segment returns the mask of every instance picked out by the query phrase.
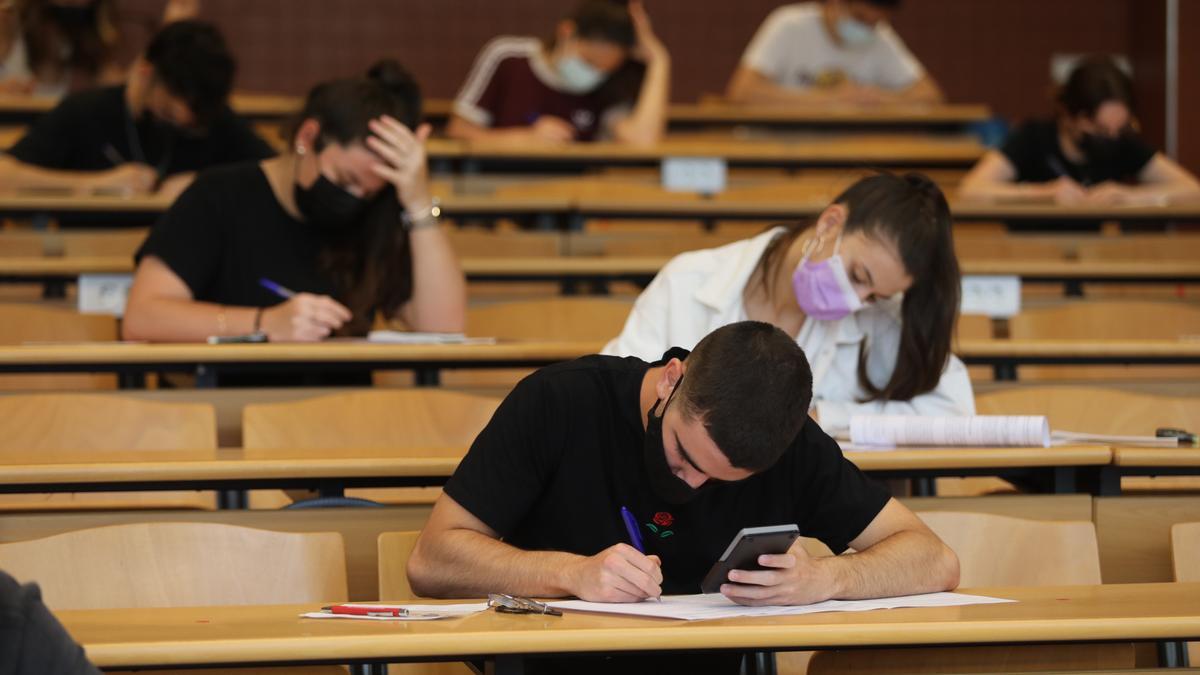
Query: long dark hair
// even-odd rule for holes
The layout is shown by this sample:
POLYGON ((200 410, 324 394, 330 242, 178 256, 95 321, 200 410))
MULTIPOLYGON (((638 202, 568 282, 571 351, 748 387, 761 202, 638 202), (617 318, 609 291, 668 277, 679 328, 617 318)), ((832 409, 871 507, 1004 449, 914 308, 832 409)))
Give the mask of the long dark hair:
POLYGON ((1108 101, 1117 101, 1122 103, 1133 113, 1135 105, 1135 100, 1132 80, 1110 57, 1088 57, 1077 64, 1057 93, 1057 103, 1061 111, 1073 117, 1082 114, 1092 118, 1101 106, 1108 101))
MULTIPOLYGON (((346 228, 345 234, 330 241, 320 255, 320 267, 332 278, 340 299, 354 314, 354 318, 341 332, 360 335, 370 328, 376 310, 393 316, 412 295, 412 262, 409 235, 400 222, 401 207, 390 185, 375 197, 358 224, 346 228)), ((415 79, 395 60, 384 60, 373 65, 363 77, 342 79, 319 84, 310 91, 302 111, 294 123, 289 135, 293 141, 302 121, 313 119, 320 124, 320 134, 312 150, 319 153, 329 142, 345 145, 364 141, 369 134, 369 121, 388 114, 413 129, 421 118, 421 94, 415 79)))
MULTIPOLYGON (((901 177, 887 172, 860 179, 832 201, 847 207, 848 213, 844 233, 861 232, 896 245, 905 269, 913 278, 912 286, 904 293, 902 304, 902 329, 896 365, 888 382, 882 387, 877 386, 866 376, 867 344, 860 349, 858 368, 859 384, 867 394, 866 400, 907 400, 936 388, 950 354, 954 327, 960 305, 961 275, 954 248, 950 213, 947 201, 940 188, 924 175, 910 172, 901 177)), ((791 224, 766 247, 750 282, 760 284, 770 297, 771 287, 791 245, 810 226, 806 221, 791 224)))
POLYGON ((82 74, 87 84, 91 84, 98 76, 103 68, 114 60, 119 36, 116 26, 114 0, 96 0, 84 7, 59 10, 46 0, 25 0, 18 4, 20 25, 28 56, 29 65, 35 77, 41 77, 48 68, 60 72, 70 80, 72 74, 82 74), (60 19, 68 14, 73 18, 65 22, 60 19))

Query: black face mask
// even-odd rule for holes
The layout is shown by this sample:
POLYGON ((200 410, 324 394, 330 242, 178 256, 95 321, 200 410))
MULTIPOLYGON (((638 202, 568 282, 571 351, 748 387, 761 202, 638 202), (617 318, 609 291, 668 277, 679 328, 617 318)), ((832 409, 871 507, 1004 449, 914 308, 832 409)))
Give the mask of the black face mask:
POLYGON ((353 195, 321 174, 311 187, 306 188, 296 184, 294 188, 294 196, 297 207, 308 224, 321 231, 330 232, 344 231, 363 214, 369 203, 366 199, 353 195))
POLYGON ((681 505, 694 499, 699 493, 701 489, 694 488, 674 474, 667 461, 663 441, 663 419, 666 409, 682 381, 682 376, 663 406, 663 414, 657 417, 653 414, 658 407, 660 400, 656 401, 647 417, 647 425, 644 443, 644 464, 651 487, 656 496, 671 505, 681 505))
POLYGON ((1088 133, 1084 133, 1077 145, 1087 157, 1090 163, 1101 165, 1111 165, 1115 164, 1120 151, 1121 139, 1088 133))

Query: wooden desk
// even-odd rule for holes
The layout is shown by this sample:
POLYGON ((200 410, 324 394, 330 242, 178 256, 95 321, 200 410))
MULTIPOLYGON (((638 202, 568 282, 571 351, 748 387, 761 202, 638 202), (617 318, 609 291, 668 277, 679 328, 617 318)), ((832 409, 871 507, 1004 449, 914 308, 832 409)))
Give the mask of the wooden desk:
POLYGON ((735 126, 746 125, 780 127, 877 127, 915 129, 943 128, 958 129, 974 123, 985 122, 991 117, 991 110, 985 105, 967 104, 925 104, 863 106, 849 104, 813 106, 733 104, 725 102, 702 102, 694 104, 672 104, 669 110, 669 123, 675 128, 703 126, 735 126))
MULTIPOLYGON (((63 451, 31 453, 28 460, 11 453, 0 459, 0 493, 39 493, 107 491, 205 490, 234 491, 271 488, 297 488, 317 490, 324 496, 341 496, 348 487, 440 486, 451 476, 468 448, 456 447, 404 448, 352 448, 259 450, 235 448, 189 451, 63 451)), ((928 494, 936 476, 1044 475, 1053 493, 1075 493, 1081 488, 1080 475, 1111 463, 1112 452, 1106 446, 1080 445, 1051 448, 962 448, 906 449, 882 452, 847 452, 845 456, 867 473, 878 478, 916 479, 927 487, 919 492, 928 494)), ((244 502, 233 495, 221 505, 227 508, 244 508, 244 502)))
POLYGON ((1121 476, 1200 476, 1200 448, 1194 447, 1160 448, 1117 446, 1113 448, 1113 463, 1102 475, 1099 492, 1105 496, 1117 495, 1121 493, 1121 476))
POLYGON ((1150 641, 1173 642, 1200 637, 1200 583, 1162 583, 1064 587, 971 589, 967 592, 1016 599, 1015 603, 946 608, 917 608, 770 618, 687 622, 575 613, 560 617, 502 615, 491 611, 456 620, 406 623, 299 619, 297 615, 316 606, 223 607, 174 609, 61 611, 55 614, 96 665, 105 668, 211 666, 240 664, 281 665, 329 662, 355 664, 479 656, 493 662, 499 672, 522 673, 523 657, 534 655, 652 651, 778 650, 902 646, 1150 641))
POLYGON ((477 173, 487 166, 499 166, 510 170, 521 165, 551 165, 574 167, 659 164, 666 157, 722 157, 731 165, 770 167, 831 166, 971 166, 986 150, 975 138, 966 136, 923 136, 878 134, 794 135, 787 137, 742 138, 727 134, 671 135, 652 147, 607 142, 581 143, 558 146, 514 146, 488 142, 469 142, 439 138, 430 140, 427 146, 431 164, 442 173, 457 168, 468 173, 477 173))
POLYGON ((1018 365, 1179 365, 1200 364, 1200 340, 1100 340, 1088 341, 1057 339, 1015 340, 997 339, 985 340, 960 340, 955 352, 967 365, 989 365, 994 367, 996 380, 1016 380, 1018 365))

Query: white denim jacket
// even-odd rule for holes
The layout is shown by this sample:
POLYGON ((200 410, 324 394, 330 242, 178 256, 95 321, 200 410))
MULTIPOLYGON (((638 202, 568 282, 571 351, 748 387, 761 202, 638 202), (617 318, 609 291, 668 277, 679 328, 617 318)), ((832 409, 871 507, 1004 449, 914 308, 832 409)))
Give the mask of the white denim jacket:
MULTIPOLYGON (((813 405, 822 427, 831 434, 845 433, 853 414, 973 415, 975 411, 973 393, 965 365, 955 356, 950 357, 936 389, 907 401, 875 401, 859 403, 867 395, 858 383, 858 358, 864 337, 868 352, 866 371, 871 382, 882 387, 889 380, 895 367, 901 334, 900 298, 873 302, 846 318, 828 322, 807 317, 796 338, 809 360, 814 376, 813 405)), ((747 319, 742 293, 769 242, 784 229, 776 228, 755 237, 716 248, 685 253, 672 258, 639 297, 620 335, 607 344, 602 353, 656 360, 670 347, 693 348, 704 336, 720 326, 747 319)))

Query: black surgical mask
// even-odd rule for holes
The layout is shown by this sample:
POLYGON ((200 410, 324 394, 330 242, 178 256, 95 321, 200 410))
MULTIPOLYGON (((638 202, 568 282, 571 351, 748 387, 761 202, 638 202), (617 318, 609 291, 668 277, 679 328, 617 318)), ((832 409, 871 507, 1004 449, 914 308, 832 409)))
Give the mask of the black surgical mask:
POLYGON ((311 186, 306 188, 296 184, 294 188, 294 196, 297 207, 306 221, 318 230, 332 232, 343 231, 361 216, 368 205, 368 200, 350 193, 321 174, 311 186))
POLYGON ((663 417, 683 377, 681 377, 663 407, 662 415, 656 417, 654 413, 662 399, 657 400, 648 414, 644 446, 644 464, 652 491, 662 500, 673 505, 680 505, 691 501, 699 494, 700 490, 692 487, 674 474, 667 461, 663 440, 663 417))
POLYGON ((1121 139, 1089 133, 1084 133, 1078 143, 1079 149, 1087 156, 1089 163, 1103 165, 1111 165, 1116 163, 1116 159, 1119 155, 1121 139))

